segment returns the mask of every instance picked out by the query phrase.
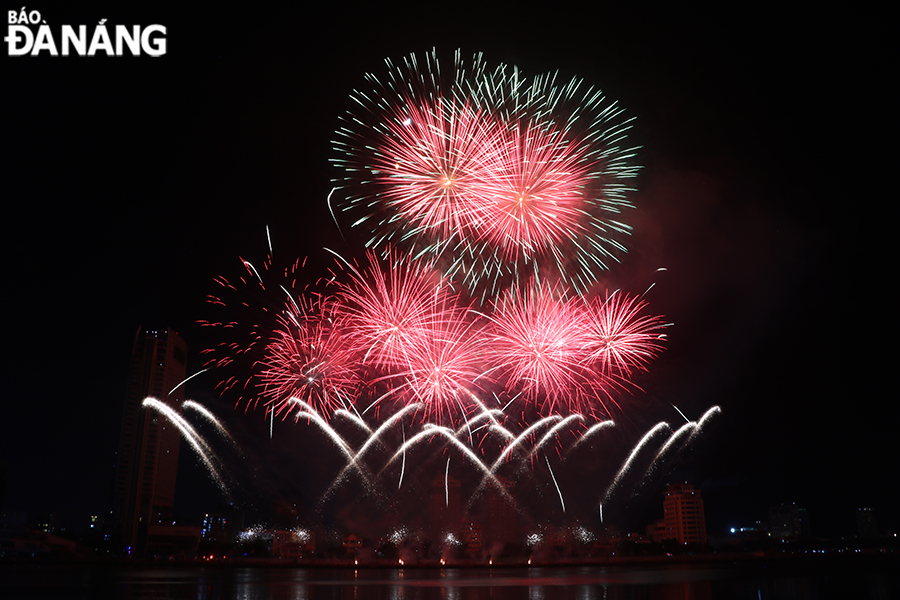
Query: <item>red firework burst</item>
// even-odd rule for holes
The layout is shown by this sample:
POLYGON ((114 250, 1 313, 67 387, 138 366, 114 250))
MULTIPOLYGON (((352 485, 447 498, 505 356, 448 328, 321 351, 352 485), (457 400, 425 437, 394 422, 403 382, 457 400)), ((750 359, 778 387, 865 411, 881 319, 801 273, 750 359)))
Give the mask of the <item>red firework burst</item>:
POLYGON ((301 297, 300 304, 289 303, 282 315, 278 317, 278 324, 266 349, 259 377, 263 397, 267 398, 277 413, 288 407, 292 398, 297 398, 312 406, 325 416, 332 414, 336 409, 349 406, 355 402, 361 383, 357 368, 357 358, 344 341, 344 333, 334 320, 332 304, 321 298, 306 304, 301 297))
POLYGON ((549 412, 562 405, 572 408, 581 406, 591 387, 592 379, 584 367, 585 330, 584 313, 575 302, 562 299, 558 293, 548 287, 536 285, 524 291, 514 289, 507 293, 495 304, 489 341, 491 361, 497 371, 505 376, 509 393, 521 391, 527 401, 540 403, 542 409, 549 412))
POLYGON ((484 181, 491 175, 487 169, 501 131, 491 121, 468 106, 452 100, 437 100, 434 105, 411 99, 400 109, 401 113, 385 125, 384 143, 374 155, 371 184, 382 189, 381 195, 385 207, 390 210, 392 220, 426 240, 440 244, 474 234, 486 202, 484 181))
POLYGON ((544 279, 551 272, 568 286, 583 294, 596 283, 596 271, 604 269, 624 248, 619 239, 631 231, 617 216, 629 206, 627 181, 635 176, 638 168, 630 164, 634 151, 621 145, 630 126, 615 103, 608 103, 600 92, 581 85, 579 81, 559 82, 553 77, 524 78, 518 70, 503 65, 488 70, 478 57, 467 67, 457 53, 453 67, 441 68, 435 55, 429 55, 424 62, 411 55, 400 67, 389 62, 386 77, 367 76, 375 92, 352 94, 360 108, 347 115, 337 133, 335 164, 343 169, 344 206, 360 215, 352 224, 370 229, 369 248, 401 243, 414 255, 430 256, 452 280, 463 282, 474 296, 489 297, 497 287, 539 270, 544 279))
POLYGON ((635 297, 630 297, 620 292, 616 292, 603 298, 595 298, 588 306, 586 358, 592 367, 608 379, 622 382, 628 380, 635 369, 645 370, 649 360, 656 356, 662 349, 661 343, 666 336, 659 331, 667 326, 659 316, 649 316, 640 314, 648 304, 635 297))
POLYGON ((488 380, 484 373, 483 338, 479 335, 480 321, 470 318, 464 309, 454 306, 434 306, 434 314, 439 317, 432 320, 430 328, 419 330, 417 336, 411 339, 407 350, 405 367, 386 376, 392 387, 392 396, 405 402, 414 401, 423 403, 425 413, 441 421, 443 417, 458 412, 465 416, 472 410, 477 410, 479 403, 475 392, 480 391, 488 380))
POLYGON ((383 269, 375 255, 369 252, 369 267, 363 271, 349 267, 349 282, 338 282, 339 321, 346 334, 346 343, 353 347, 360 358, 361 363, 381 369, 404 369, 409 362, 417 341, 434 330, 436 324, 445 318, 438 309, 452 306, 446 287, 441 285, 435 274, 425 267, 392 260, 389 253, 387 269, 383 269))
POLYGON ((351 267, 349 282, 339 284, 339 324, 345 332, 345 342, 352 346, 361 366, 367 366, 375 372, 369 384, 385 384, 390 389, 373 402, 387 398, 404 403, 421 402, 427 415, 440 419, 458 408, 465 414, 473 404, 471 393, 482 374, 482 340, 476 333, 481 321, 473 318, 437 273, 421 265, 395 260, 389 255, 385 266, 370 252, 368 267, 362 271, 351 267))
POLYGON ((561 247, 572 238, 584 233, 586 217, 584 190, 590 174, 590 162, 584 160, 578 145, 554 128, 545 124, 523 120, 507 130, 503 141, 495 146, 496 150, 490 157, 493 161, 488 167, 490 176, 484 179, 482 195, 490 200, 480 204, 484 209, 477 234, 486 249, 490 249, 501 263, 510 264, 520 256, 537 257, 561 247))

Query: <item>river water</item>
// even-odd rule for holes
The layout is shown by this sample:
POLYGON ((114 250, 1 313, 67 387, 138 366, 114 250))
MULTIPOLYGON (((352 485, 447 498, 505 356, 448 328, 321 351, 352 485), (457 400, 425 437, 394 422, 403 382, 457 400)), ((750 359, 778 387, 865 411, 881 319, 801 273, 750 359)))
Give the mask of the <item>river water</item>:
POLYGON ((452 600, 477 599, 504 600, 546 600, 643 599, 666 600, 860 599, 893 600, 900 598, 900 573, 895 562, 806 564, 798 563, 656 565, 439 569, 358 569, 213 566, 66 565, 0 564, 0 599, 68 600, 73 599, 114 600, 188 599, 193 600, 290 600, 336 599, 345 600, 452 600))

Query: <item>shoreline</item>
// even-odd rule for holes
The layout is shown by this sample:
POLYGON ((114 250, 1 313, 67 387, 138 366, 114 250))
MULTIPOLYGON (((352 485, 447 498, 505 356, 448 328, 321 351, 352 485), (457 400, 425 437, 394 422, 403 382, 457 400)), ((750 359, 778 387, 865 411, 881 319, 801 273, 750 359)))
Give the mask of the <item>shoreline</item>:
POLYGON ((664 556, 622 556, 546 559, 547 560, 515 558, 488 560, 462 559, 442 562, 438 559, 411 559, 400 563, 399 559, 372 559, 356 561, 344 558, 319 558, 293 559, 242 557, 214 559, 141 559, 94 557, 34 557, 0 558, 0 566, 101 565, 125 567, 161 567, 245 568, 249 567, 348 570, 420 569, 424 570, 463 569, 487 569, 492 570, 591 567, 706 565, 764 566, 797 565, 812 567, 832 565, 869 564, 882 563, 900 568, 900 552, 888 549, 856 552, 751 552, 705 553, 664 556))

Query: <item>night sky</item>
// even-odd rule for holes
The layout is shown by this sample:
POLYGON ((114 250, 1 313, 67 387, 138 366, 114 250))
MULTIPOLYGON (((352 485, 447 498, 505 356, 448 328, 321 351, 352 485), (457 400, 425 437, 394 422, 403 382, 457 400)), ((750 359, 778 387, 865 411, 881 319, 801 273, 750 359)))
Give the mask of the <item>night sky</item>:
MULTIPOLYGON (((213 277, 240 273, 239 256, 260 262, 267 251, 266 225, 278 257, 306 256, 318 274, 333 261, 323 247, 358 257, 362 248, 342 239, 328 211, 333 133, 366 71, 381 71, 384 60, 437 49, 442 57, 482 52, 488 64, 509 63, 532 75, 553 70, 600 88, 637 119, 630 139, 641 148, 628 255, 604 277, 611 285, 638 294, 655 282, 650 307, 673 323, 666 350, 639 381, 643 391, 624 397, 622 421, 634 440, 660 418, 679 424, 677 408, 693 419, 715 404, 723 410, 666 479, 696 482, 705 496, 710 534, 765 518, 769 506, 789 501, 808 508, 814 535, 853 533, 855 507, 874 507, 881 528, 900 528, 894 485, 898 457, 896 389, 887 385, 895 331, 888 252, 875 231, 890 218, 880 112, 887 40, 879 36, 874 15, 755 14, 677 9, 663 11, 597 6, 586 12, 550 2, 546 8, 468 9, 456 3, 409 9, 381 3, 362 10, 331 3, 321 11, 218 7, 194 12, 155 3, 127 13, 117 5, 36 6, 50 24, 109 23, 166 24, 168 51, 162 58, 0 58, 5 326, 0 458, 8 466, 3 510, 60 511, 69 527, 81 527, 89 514, 107 510, 133 335, 140 324, 167 323, 181 333, 191 349, 189 371, 200 369, 199 351, 213 340, 195 321, 211 317, 205 296, 215 291, 213 277)), ((261 427, 262 413, 234 411, 230 402, 216 401, 214 375, 191 381, 187 394, 206 403, 249 439, 261 427)), ((195 474, 193 488, 179 488, 181 512, 188 515, 215 508, 216 494, 183 444, 183 473, 195 474)), ((635 508, 634 527, 661 515, 661 480, 635 508)), ((305 481, 301 461, 294 462, 285 478, 305 481)))

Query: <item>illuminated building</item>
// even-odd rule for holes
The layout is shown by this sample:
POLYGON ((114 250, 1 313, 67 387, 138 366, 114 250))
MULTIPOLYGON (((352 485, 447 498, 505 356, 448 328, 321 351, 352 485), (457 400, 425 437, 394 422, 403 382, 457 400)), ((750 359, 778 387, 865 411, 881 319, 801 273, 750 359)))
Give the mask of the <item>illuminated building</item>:
POLYGON ((465 553, 468 558, 476 558, 481 556, 483 551, 483 543, 482 528, 481 524, 475 521, 463 520, 462 524, 462 541, 465 546, 465 553))
POLYGON ((665 492, 663 526, 664 524, 664 539, 675 539, 680 545, 693 544, 705 545, 707 541, 704 506, 699 491, 693 484, 683 483, 670 485, 665 492))
POLYGON ((861 538, 874 538, 878 537, 878 526, 874 511, 872 508, 859 508, 857 512, 857 518, 858 536, 861 538))
POLYGON ((771 507, 770 506, 768 518, 770 535, 775 539, 792 540, 809 534, 809 524, 806 509, 800 508, 794 503, 771 507))
POLYGON ((116 464, 113 508, 117 543, 127 554, 144 554, 152 526, 171 524, 177 471, 180 436, 178 429, 157 412, 142 408, 142 401, 149 396, 164 402, 180 414, 183 401, 183 387, 174 388, 185 380, 187 350, 185 342, 174 332, 166 328, 139 328, 135 336, 116 464))

